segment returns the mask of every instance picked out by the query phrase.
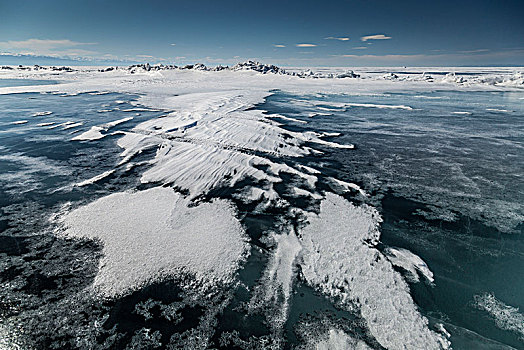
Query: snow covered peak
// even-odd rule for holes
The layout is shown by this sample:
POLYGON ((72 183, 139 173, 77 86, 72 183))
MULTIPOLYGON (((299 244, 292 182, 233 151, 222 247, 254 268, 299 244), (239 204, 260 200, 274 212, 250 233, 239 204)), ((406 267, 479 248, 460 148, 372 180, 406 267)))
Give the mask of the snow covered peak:
POLYGON ((261 63, 250 60, 239 63, 232 67, 231 70, 236 71, 246 70, 250 70, 260 72, 264 74, 270 73, 279 74, 287 74, 285 70, 281 68, 274 65, 261 64, 261 63))

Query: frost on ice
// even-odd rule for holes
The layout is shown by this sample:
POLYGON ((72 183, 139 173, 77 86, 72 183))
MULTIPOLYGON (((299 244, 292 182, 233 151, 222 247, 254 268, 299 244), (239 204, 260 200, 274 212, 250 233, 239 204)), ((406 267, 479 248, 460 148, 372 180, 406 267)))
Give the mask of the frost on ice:
POLYGON ((76 184, 76 186, 81 187, 90 185, 95 183, 111 175, 115 172, 115 169, 112 169, 88 179, 87 179, 76 184))
POLYGON ((99 272, 94 281, 94 289, 104 297, 116 297, 159 279, 183 273, 188 273, 205 282, 212 284, 219 282, 229 282, 246 253, 246 244, 243 229, 236 217, 233 208, 225 200, 216 200, 210 203, 203 203, 196 207, 188 207, 188 201, 168 188, 159 187, 134 193, 115 193, 67 213, 63 219, 65 227, 65 236, 73 238, 83 238, 100 240, 103 244, 103 257, 100 263, 99 272))
POLYGON ((501 329, 514 332, 524 341, 524 315, 520 312, 518 308, 508 305, 497 299, 492 293, 485 293, 481 295, 477 295, 474 297, 475 307, 488 313, 493 318, 496 325, 501 329))
POLYGON ((309 344, 305 347, 306 349, 317 350, 346 349, 350 350, 371 350, 371 348, 364 342, 360 340, 352 338, 340 330, 332 328, 327 333, 323 338, 319 340, 315 343, 309 344))
POLYGON ((417 272, 423 275, 430 283, 434 282, 433 272, 429 268, 425 262, 418 256, 408 250, 401 248, 387 248, 386 251, 388 258, 393 265, 403 268, 409 274, 409 278, 415 282, 419 282, 420 280, 417 272))
POLYGON ((230 186, 247 177, 260 181, 281 182, 279 175, 283 171, 303 178, 313 187, 317 179, 314 175, 306 174, 285 164, 271 161, 265 156, 290 157, 298 157, 313 153, 314 149, 302 145, 306 142, 318 143, 333 146, 345 146, 322 140, 323 135, 311 132, 299 133, 283 130, 277 123, 270 120, 259 110, 248 110, 256 103, 262 101, 270 93, 256 90, 248 92, 230 91, 215 93, 182 95, 169 98, 168 104, 181 107, 182 112, 174 112, 165 117, 149 120, 138 125, 118 141, 118 145, 124 149, 122 163, 129 161, 133 156, 148 148, 157 147, 155 159, 151 161, 152 167, 143 174, 141 181, 145 183, 158 182, 175 185, 190 192, 193 198, 221 186, 230 186), (261 170, 259 166, 268 166, 266 171, 261 170))
POLYGON ((309 224, 301 230, 303 250, 302 272, 309 283, 336 300, 340 305, 350 310, 357 308, 366 322, 370 332, 383 347, 390 349, 438 349, 448 347, 448 341, 428 329, 428 320, 421 316, 411 298, 407 284, 393 268, 391 263, 374 247, 380 236, 378 225, 381 219, 377 211, 368 205, 356 206, 339 196, 327 192, 326 199, 321 202, 320 214, 310 214, 308 218, 309 224))
MULTIPOLYGON (((233 186, 248 177, 265 185, 249 188, 247 199, 278 199, 272 183, 281 181, 281 172, 292 173, 306 182, 293 189, 295 195, 322 199, 315 186, 321 171, 303 166, 291 166, 281 159, 319 154, 311 144, 351 149, 354 145, 342 145, 321 139, 338 135, 284 130, 271 117, 291 120, 281 115, 269 115, 252 107, 264 100, 275 89, 304 94, 399 90, 415 87, 423 91, 443 87, 454 90, 457 84, 478 88, 478 84, 501 86, 523 86, 522 74, 501 78, 486 76, 462 78, 453 74, 438 80, 423 74, 380 77, 372 74, 364 79, 331 80, 328 85, 313 73, 288 75, 277 69, 250 65, 237 66, 222 73, 201 72, 205 67, 195 65, 192 69, 155 69, 150 66, 116 69, 110 76, 97 72, 76 72, 80 79, 55 86, 0 88, 0 94, 35 91, 60 91, 72 96, 81 92, 110 91, 139 94, 141 105, 170 111, 166 116, 145 121, 125 133, 117 143, 123 150, 121 164, 132 166, 132 157, 148 149, 156 149, 156 154, 141 178, 141 182, 169 184, 189 191, 191 197, 186 199, 167 188, 155 188, 134 193, 115 193, 68 213, 64 218, 65 236, 100 240, 105 251, 93 286, 102 296, 115 297, 136 289, 155 280, 178 274, 190 274, 206 282, 230 281, 247 251, 244 232, 229 202, 218 200, 189 208, 190 199, 222 186, 233 186), (256 74, 270 72, 279 73, 273 76, 256 74)), ((286 322, 296 265, 300 263, 305 280, 331 297, 346 309, 359 311, 373 337, 384 347, 390 349, 435 349, 448 347, 447 340, 428 329, 428 322, 418 311, 410 296, 408 286, 392 266, 399 266, 416 277, 419 272, 431 281, 432 273, 419 257, 407 251, 390 249, 388 259, 374 247, 379 238, 378 225, 380 218, 376 210, 368 206, 355 206, 338 196, 327 193, 318 214, 307 214, 309 222, 297 236, 293 233, 273 237, 276 245, 253 303, 273 303, 281 310, 272 320, 278 327, 286 322)), ((332 112, 356 108, 413 110, 411 106, 361 103, 331 103, 301 100, 296 102, 316 108, 309 116, 328 115, 332 112)), ((367 348, 365 344, 333 327, 314 347, 367 348)), ((478 306, 494 315, 514 315, 518 323, 501 322, 514 328, 522 319, 521 314, 488 298, 478 300, 478 306)), ((106 136, 109 129, 133 118, 129 117, 93 127, 72 140, 97 140, 106 136)), ((365 192, 355 184, 330 178, 331 186, 366 196, 365 192)), ((59 124, 44 122, 36 125, 67 129, 82 125, 71 121, 59 124)), ((110 170, 76 185, 87 186, 113 174, 110 170)), ((492 108, 490 112, 507 113, 511 111, 492 108)))
POLYGON ((292 232, 285 234, 273 235, 273 239, 276 246, 272 256, 262 279, 262 283, 256 290, 250 306, 251 311, 261 308, 267 308, 268 305, 272 305, 275 309, 270 311, 271 326, 274 330, 281 331, 287 319, 289 307, 289 302, 292 292, 292 285, 295 275, 295 261, 302 248, 297 236, 292 232))
POLYGON ((104 138, 107 134, 106 133, 109 129, 120 124, 128 121, 133 119, 133 117, 127 117, 118 120, 101 125, 91 127, 91 130, 86 131, 79 135, 71 139, 75 141, 90 140, 96 140, 104 138))

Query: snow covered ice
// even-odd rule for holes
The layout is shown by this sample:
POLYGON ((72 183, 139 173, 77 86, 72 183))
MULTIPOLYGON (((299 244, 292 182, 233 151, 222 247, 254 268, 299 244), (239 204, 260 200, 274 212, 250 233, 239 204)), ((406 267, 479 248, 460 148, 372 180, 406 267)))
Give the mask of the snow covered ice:
POLYGON ((517 283, 500 292, 498 275, 491 270, 484 281, 471 262, 478 258, 490 266, 507 266, 510 272, 522 263, 520 230, 524 215, 518 163, 522 156, 522 75, 508 68, 398 69, 375 68, 298 70, 249 61, 229 67, 148 65, 65 69, 0 69, 0 78, 37 79, 45 83, 0 87, 0 105, 12 107, 0 121, 0 166, 7 170, 0 176, 0 191, 21 199, 1 202, 6 219, 0 219, 1 237, 11 247, 2 265, 3 297, 9 305, 24 299, 23 310, 12 308, 0 322, 0 333, 13 334, 20 322, 29 325, 19 338, 31 346, 40 346, 43 338, 55 347, 145 344, 199 348, 387 349, 445 349, 470 340, 517 347, 522 335, 517 283), (54 336, 52 319, 63 320, 73 307, 83 312, 86 322, 69 327, 64 320, 54 336), (474 323, 480 313, 486 319, 479 327, 474 323), (500 237, 512 242, 514 249, 501 243, 500 237), (34 201, 35 197, 46 198, 43 204, 34 201), (34 260, 45 267, 35 270, 34 260), (488 127, 497 120, 498 130, 488 127))
POLYGON ((99 273, 94 282, 93 288, 106 297, 113 297, 137 288, 151 282, 174 274, 187 273, 196 275, 198 279, 205 279, 212 283, 218 280, 226 282, 230 280, 239 263, 245 256, 246 245, 243 230, 229 204, 218 201, 202 204, 193 208, 186 207, 188 203, 171 189, 165 188, 154 188, 132 194, 124 193, 113 194, 70 212, 62 219, 66 228, 64 234, 69 237, 96 239, 102 241, 104 248, 104 257, 101 261, 99 273))
POLYGON ((378 224, 381 220, 378 213, 368 206, 356 207, 341 197, 328 193, 326 199, 322 201, 319 215, 313 214, 308 217, 309 224, 301 232, 304 248, 302 270, 307 281, 335 299, 345 307, 352 308, 355 302, 368 324, 370 331, 382 346, 389 349, 398 349, 411 348, 438 349, 447 346, 447 340, 427 329, 427 321, 418 312, 409 295, 408 286, 393 269, 390 262, 373 247, 379 240, 378 224), (396 315, 393 319, 388 315, 396 315))

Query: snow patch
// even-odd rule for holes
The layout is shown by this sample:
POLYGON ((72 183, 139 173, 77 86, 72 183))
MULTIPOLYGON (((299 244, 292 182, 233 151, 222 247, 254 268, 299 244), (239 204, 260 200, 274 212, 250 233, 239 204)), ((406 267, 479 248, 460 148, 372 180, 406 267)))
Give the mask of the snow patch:
POLYGON ((475 306, 479 309, 487 312, 494 320, 496 325, 501 329, 517 333, 522 340, 524 340, 524 315, 520 312, 518 308, 508 305, 497 299, 492 293, 486 293, 484 294, 474 296, 475 306))
POLYGON ((359 103, 345 103, 345 107, 360 107, 369 108, 390 109, 395 109, 412 110, 413 108, 409 106, 403 105, 385 105, 379 104, 359 103))
POLYGON ((420 282, 417 271, 421 273, 430 283, 434 283, 434 278, 432 272, 424 261, 417 255, 413 253, 406 249, 400 248, 387 248, 385 252, 387 254, 388 258, 393 265, 400 267, 407 271, 409 274, 410 279, 416 282, 420 282))
POLYGON ((352 338, 348 335, 342 331, 334 328, 331 328, 328 332, 323 338, 317 341, 317 342, 306 347, 306 349, 323 350, 333 350, 337 349, 354 350, 372 350, 366 343, 361 340, 352 338))
POLYGON ((97 182, 109 176, 115 172, 114 168, 113 170, 110 170, 98 175, 86 180, 80 182, 76 184, 76 186, 81 187, 89 185, 97 182))
POLYGON ((304 121, 299 119, 293 118, 278 114, 274 114, 269 116, 272 118, 276 118, 284 120, 298 123, 307 124, 307 121, 304 121))
POLYGON ((299 196, 310 197, 314 199, 322 199, 323 197, 323 196, 317 193, 314 193, 297 187, 293 187, 292 190, 294 195, 299 196))
POLYGON ((228 202, 223 200, 216 200, 210 203, 203 203, 196 207, 188 207, 189 201, 169 188, 158 187, 134 193, 116 193, 102 198, 68 213, 62 218, 65 228, 64 235, 71 238, 83 238, 100 240, 103 244, 103 257, 99 265, 99 271, 94 281, 93 288, 103 297, 116 297, 137 289, 156 280, 184 273, 191 273, 199 280, 211 286, 220 282, 230 282, 239 264, 246 256, 247 248, 244 230, 235 216, 235 212, 228 202))
POLYGON ((413 108, 409 106, 403 105, 386 105, 382 104, 360 103, 333 102, 323 101, 316 101, 300 100, 300 102, 310 105, 318 106, 317 108, 322 110, 333 111, 339 111, 342 109, 349 107, 375 108, 384 109, 397 109, 412 110, 413 108))
POLYGON ((88 140, 96 140, 104 138, 106 136, 105 132, 106 132, 111 128, 118 125, 133 119, 133 117, 127 117, 118 120, 101 125, 91 127, 91 129, 71 139, 75 141, 88 140))
POLYGON ((37 112, 31 115, 34 117, 43 116, 51 115, 54 112, 48 111, 44 111, 42 112, 37 112))
POLYGON ((150 147, 158 147, 155 159, 151 161, 152 167, 143 174, 141 181, 145 183, 152 182, 172 183, 181 188, 189 190, 193 198, 221 186, 231 186, 249 176, 257 181, 280 182, 279 173, 284 172, 294 174, 307 180, 308 184, 313 187, 317 179, 314 175, 306 174, 287 165, 268 160, 264 155, 297 157, 313 153, 313 150, 302 145, 308 141, 328 145, 351 148, 346 145, 340 145, 322 140, 322 135, 315 133, 300 133, 283 130, 274 122, 269 120, 262 111, 249 109, 256 103, 261 102, 270 92, 256 90, 239 92, 235 90, 218 92, 189 94, 171 97, 165 103, 178 107, 181 112, 174 112, 162 118, 156 118, 139 124, 118 141, 118 145, 124 149, 122 164, 135 155, 150 147), (259 166, 268 166, 264 171, 259 166))
POLYGON ((491 112, 498 113, 510 113, 513 111, 505 109, 491 108, 486 108, 486 110, 491 112))
POLYGON ((63 130, 66 130, 78 127, 83 125, 83 122, 75 122, 77 123, 73 123, 64 125, 63 130))
POLYGON ((362 196, 367 197, 367 193, 359 186, 353 183, 346 182, 335 178, 329 177, 331 178, 327 178, 330 180, 334 183, 344 188, 344 190, 350 192, 354 190, 355 191, 359 192, 362 196))
POLYGON ((276 330, 281 330, 285 323, 287 318, 292 290, 292 284, 295 277, 295 261, 302 248, 297 236, 292 232, 280 234, 273 234, 270 238, 275 242, 275 247, 267 268, 262 279, 262 284, 258 286, 249 307, 251 311, 261 308, 267 308, 267 305, 272 305, 275 309, 270 317, 271 321, 271 327, 276 330))
POLYGON ((408 285, 394 269, 390 262, 374 247, 380 236, 378 228, 381 218, 375 209, 367 205, 355 206, 339 196, 326 192, 326 199, 321 202, 319 214, 308 214, 309 225, 301 230, 303 250, 302 255, 302 271, 306 281, 337 301, 348 310, 358 308, 371 333, 382 346, 389 349, 437 349, 446 348, 450 345, 447 340, 429 329, 427 319, 420 314, 411 298, 408 285))

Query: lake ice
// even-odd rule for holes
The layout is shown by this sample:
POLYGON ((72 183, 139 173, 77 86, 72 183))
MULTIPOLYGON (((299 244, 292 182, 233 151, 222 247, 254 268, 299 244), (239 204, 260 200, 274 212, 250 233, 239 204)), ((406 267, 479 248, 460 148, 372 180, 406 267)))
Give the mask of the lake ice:
POLYGON ((522 75, 508 69, 457 68, 454 75, 442 69, 428 69, 431 73, 385 69, 362 69, 359 78, 335 78, 340 72, 296 76, 241 70, 204 71, 196 69, 145 70, 137 67, 104 72, 87 69, 55 75, 44 70, 0 71, 0 301, 0 347, 134 348, 268 348, 275 349, 354 348, 359 349, 522 348, 524 336, 521 325, 524 305, 523 253, 524 187, 524 115, 522 75))

